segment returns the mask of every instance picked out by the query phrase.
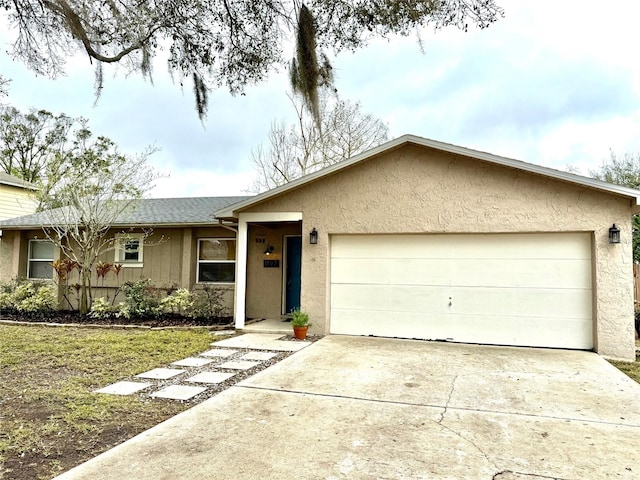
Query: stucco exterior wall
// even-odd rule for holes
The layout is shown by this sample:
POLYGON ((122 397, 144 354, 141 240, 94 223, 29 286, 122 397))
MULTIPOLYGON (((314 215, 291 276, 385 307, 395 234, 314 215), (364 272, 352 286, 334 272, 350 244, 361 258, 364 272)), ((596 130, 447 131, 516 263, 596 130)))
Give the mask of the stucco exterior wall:
POLYGON ((300 235, 300 225, 296 223, 283 225, 277 224, 270 226, 250 225, 248 232, 247 267, 248 272, 247 279, 247 295, 246 314, 248 318, 279 318, 282 314, 283 284, 283 269, 285 265, 284 256, 284 240, 286 235, 300 235), (264 268, 264 259, 279 260, 279 268, 264 268), (268 245, 274 246, 274 253, 265 257, 264 252, 268 245))
POLYGON ((5 230, 0 238, 0 282, 6 282, 18 277, 19 265, 20 231, 7 231, 5 230))
POLYGON ((33 213, 35 210, 37 202, 35 201, 32 190, 26 189, 4 184, 0 184, 0 220, 3 220, 33 213))
POLYGON ((415 233, 593 232, 593 268, 595 343, 597 352, 613 358, 634 359, 632 258, 631 251, 631 209, 628 199, 522 171, 410 144, 385 153, 245 210, 249 212, 272 212, 303 211, 302 289, 301 300, 303 308, 310 313, 315 332, 329 333, 330 236, 334 234, 415 233), (614 222, 622 231, 622 244, 608 244, 608 229, 614 222), (318 245, 309 245, 308 233, 314 226, 319 232, 318 245))

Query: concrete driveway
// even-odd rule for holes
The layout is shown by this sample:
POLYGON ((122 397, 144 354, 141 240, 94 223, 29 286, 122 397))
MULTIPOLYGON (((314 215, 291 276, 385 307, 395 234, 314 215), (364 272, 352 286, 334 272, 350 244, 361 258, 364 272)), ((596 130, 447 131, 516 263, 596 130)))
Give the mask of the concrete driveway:
POLYGON ((328 336, 260 373, 59 477, 63 479, 190 479, 524 479, 640 479, 640 387, 596 354, 589 352, 447 344, 405 340, 336 336, 328 336))

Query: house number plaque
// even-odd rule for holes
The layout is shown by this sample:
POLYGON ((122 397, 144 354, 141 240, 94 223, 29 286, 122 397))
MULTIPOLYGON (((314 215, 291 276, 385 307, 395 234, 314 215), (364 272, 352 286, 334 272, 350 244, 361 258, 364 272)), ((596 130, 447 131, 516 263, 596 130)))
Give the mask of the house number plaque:
POLYGON ((279 260, 275 259, 265 259, 264 261, 263 259, 263 264, 264 268, 278 268, 279 266, 279 260))

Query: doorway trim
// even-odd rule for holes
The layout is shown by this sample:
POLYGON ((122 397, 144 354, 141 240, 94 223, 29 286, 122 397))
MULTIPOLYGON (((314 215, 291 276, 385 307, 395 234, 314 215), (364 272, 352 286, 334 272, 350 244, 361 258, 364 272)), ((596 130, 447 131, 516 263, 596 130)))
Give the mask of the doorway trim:
POLYGON ((234 294, 234 318, 235 328, 240 329, 244 328, 246 317, 246 297, 247 275, 248 228, 248 223, 253 222, 275 222, 302 221, 302 212, 262 212, 260 213, 238 213, 238 228, 236 248, 236 276, 234 294))

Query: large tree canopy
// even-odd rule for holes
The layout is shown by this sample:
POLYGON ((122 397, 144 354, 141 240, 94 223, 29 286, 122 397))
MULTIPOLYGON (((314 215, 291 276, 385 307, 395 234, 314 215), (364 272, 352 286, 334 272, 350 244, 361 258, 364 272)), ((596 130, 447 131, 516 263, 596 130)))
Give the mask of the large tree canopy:
POLYGON ((185 77, 193 80, 198 112, 202 118, 206 113, 208 90, 225 86, 232 93, 242 93, 246 86, 263 80, 274 70, 287 65, 293 54, 289 50, 300 26, 302 30, 298 36, 296 62, 298 70, 311 60, 310 70, 298 71, 305 98, 314 96, 305 86, 308 80, 312 90, 325 80, 322 73, 326 56, 314 50, 330 48, 335 52, 363 47, 372 38, 396 34, 407 35, 426 25, 436 28, 453 26, 466 30, 469 22, 484 29, 502 15, 502 9, 491 0, 309 0, 304 4, 299 0, 103 0, 0 0, 0 9, 5 11, 11 28, 16 34, 12 54, 38 73, 55 77, 63 72, 66 58, 80 49, 96 62, 98 87, 102 87, 102 63, 119 63, 144 75, 151 74, 152 59, 162 50, 167 50, 169 70, 182 82, 185 77))
MULTIPOLYGON (((32 109, 26 114, 11 106, 0 106, 0 170, 39 186, 39 210, 65 204, 66 198, 64 193, 69 184, 70 179, 77 177, 78 170, 109 171, 117 167, 117 162, 123 162, 127 157, 120 154, 115 143, 104 136, 94 137, 88 126, 88 120, 81 118, 71 118, 64 114, 55 115, 45 110, 32 109)), ((145 158, 156 151, 156 147, 148 147, 141 155, 145 158)))

